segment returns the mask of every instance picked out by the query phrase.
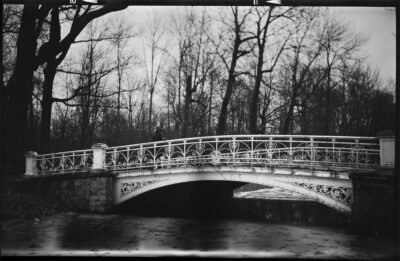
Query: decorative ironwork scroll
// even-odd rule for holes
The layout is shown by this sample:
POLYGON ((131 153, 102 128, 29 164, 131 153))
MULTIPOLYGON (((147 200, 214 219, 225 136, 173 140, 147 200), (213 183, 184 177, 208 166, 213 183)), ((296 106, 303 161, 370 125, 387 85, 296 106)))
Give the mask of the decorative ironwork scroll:
POLYGON ((121 183, 121 187, 120 194, 121 192, 121 197, 131 193, 134 191, 149 185, 152 184, 163 181, 167 180, 165 179, 163 180, 152 180, 137 182, 127 182, 121 183))
POLYGON ((331 186, 327 185, 322 185, 305 183, 291 182, 290 184, 307 189, 331 198, 335 200, 336 201, 350 205, 353 201, 352 196, 352 188, 344 187, 331 186))
POLYGON ((80 151, 76 151, 59 153, 38 155, 36 159, 36 172, 41 175, 48 174, 53 174, 69 172, 81 172, 88 171, 92 168, 93 162, 93 150, 82 150, 80 151))
POLYGON ((341 168, 358 168, 365 169, 379 167, 379 144, 376 138, 368 137, 310 136, 288 135, 234 135, 232 136, 215 136, 172 140, 117 147, 107 149, 106 156, 107 167, 114 170, 131 169, 153 169, 192 166, 201 166, 246 165, 263 167, 264 166, 297 166, 341 168))

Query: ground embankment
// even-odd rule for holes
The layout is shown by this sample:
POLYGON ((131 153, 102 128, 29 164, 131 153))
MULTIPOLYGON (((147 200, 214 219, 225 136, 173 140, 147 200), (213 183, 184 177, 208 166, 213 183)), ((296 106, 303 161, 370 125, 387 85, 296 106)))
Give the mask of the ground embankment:
POLYGON ((69 210, 68 207, 62 205, 57 202, 55 198, 51 197, 49 191, 45 190, 38 190, 36 186, 27 182, 22 178, 6 178, 2 183, 1 194, 2 192, 1 210, 2 220, 19 219, 40 219, 45 216, 49 216, 58 213, 62 213, 69 210))

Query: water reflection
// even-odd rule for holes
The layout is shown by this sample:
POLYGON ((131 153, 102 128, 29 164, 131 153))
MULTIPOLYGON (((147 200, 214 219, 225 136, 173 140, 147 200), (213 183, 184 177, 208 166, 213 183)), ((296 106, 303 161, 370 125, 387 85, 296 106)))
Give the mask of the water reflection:
POLYGON ((103 216, 99 215, 94 218, 90 215, 80 215, 70 214, 69 217, 64 218, 64 225, 61 229, 61 236, 62 247, 68 249, 87 249, 114 248, 124 234, 127 233, 134 235, 137 229, 135 224, 120 224, 119 219, 114 216, 107 215, 103 216))
POLYGON ((344 229, 313 226, 306 226, 282 224, 268 224, 264 222, 235 220, 199 219, 156 217, 145 217, 122 215, 100 215, 69 213, 49 217, 38 223, 28 221, 8 222, 4 223, 1 241, 3 254, 8 255, 73 255, 80 253, 86 255, 175 255, 179 251, 180 255, 189 253, 199 255, 212 255, 229 256, 233 253, 237 256, 242 256, 255 254, 266 257, 292 257, 353 258, 372 259, 390 257, 393 250, 391 241, 387 238, 372 236, 358 236, 349 232, 344 229))
POLYGON ((227 240, 221 240, 221 238, 230 238, 227 234, 229 230, 224 226, 222 221, 214 220, 216 221, 206 220, 180 220, 180 222, 176 222, 176 232, 175 236, 170 238, 170 242, 167 243, 174 248, 178 249, 178 248, 186 250, 200 250, 204 251, 211 250, 221 250, 228 249, 227 240))

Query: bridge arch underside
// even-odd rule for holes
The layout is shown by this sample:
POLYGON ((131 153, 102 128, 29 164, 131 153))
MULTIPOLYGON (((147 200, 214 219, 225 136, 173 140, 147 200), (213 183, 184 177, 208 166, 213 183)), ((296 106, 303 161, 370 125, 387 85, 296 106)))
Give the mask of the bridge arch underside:
POLYGON ((342 213, 350 214, 351 210, 352 196, 352 183, 345 173, 340 174, 341 178, 337 178, 337 173, 325 172, 326 173, 318 172, 318 174, 311 170, 302 170, 298 172, 288 169, 273 170, 274 175, 269 168, 263 169, 225 167, 227 168, 214 167, 205 168, 199 167, 188 168, 170 169, 151 170, 143 172, 132 171, 132 172, 119 173, 116 177, 114 185, 114 204, 119 205, 127 201, 144 193, 164 187, 181 183, 201 181, 225 181, 256 184, 283 189, 292 192, 298 193, 312 200, 333 208, 342 213), (275 174, 280 171, 283 174, 275 174))

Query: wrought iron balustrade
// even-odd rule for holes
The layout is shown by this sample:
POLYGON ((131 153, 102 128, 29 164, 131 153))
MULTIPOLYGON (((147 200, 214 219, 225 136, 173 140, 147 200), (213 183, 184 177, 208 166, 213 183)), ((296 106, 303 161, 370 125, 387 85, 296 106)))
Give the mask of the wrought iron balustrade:
POLYGON ((280 135, 237 135, 233 136, 215 136, 180 139, 107 148, 106 153, 106 168, 111 170, 148 169, 209 165, 214 166, 221 166, 225 165, 236 166, 246 165, 271 167, 276 166, 305 166, 310 167, 315 166, 341 168, 375 168, 379 166, 379 143, 377 138, 369 137, 316 136, 280 135))
POLYGON ((93 150, 89 149, 90 150, 81 150, 65 152, 46 154, 38 155, 36 158, 36 172, 39 174, 51 174, 68 172, 80 172, 91 171, 93 164, 93 150))
POLYGON ((378 168, 380 164, 380 150, 378 138, 372 137, 324 136, 278 135, 227 135, 225 136, 218 136, 198 137, 154 142, 112 147, 92 147, 92 149, 37 155, 33 157, 32 172, 38 174, 51 174, 75 172, 85 172, 95 168, 105 169, 113 171, 154 169, 193 166, 241 166, 264 167, 319 167, 353 169, 365 169, 378 168), (100 162, 95 158, 100 157, 100 162))

